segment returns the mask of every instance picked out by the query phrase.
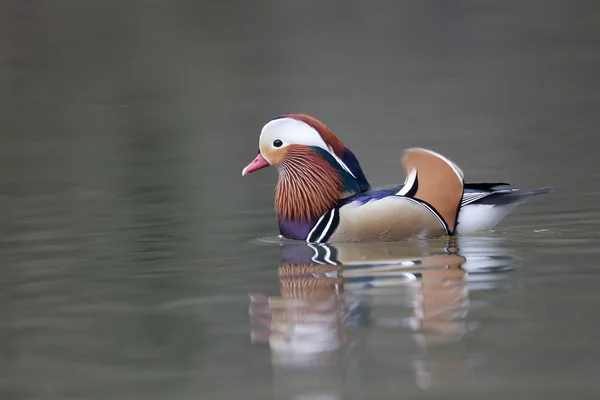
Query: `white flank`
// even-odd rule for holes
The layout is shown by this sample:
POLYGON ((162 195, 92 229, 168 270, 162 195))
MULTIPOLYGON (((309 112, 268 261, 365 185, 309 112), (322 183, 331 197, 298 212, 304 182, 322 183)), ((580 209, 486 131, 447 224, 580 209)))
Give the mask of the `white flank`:
POLYGON ((458 220, 458 225, 456 231, 457 234, 468 234, 491 229, 495 226, 511 212, 521 202, 510 203, 512 204, 503 205, 469 204, 460 209, 458 220))

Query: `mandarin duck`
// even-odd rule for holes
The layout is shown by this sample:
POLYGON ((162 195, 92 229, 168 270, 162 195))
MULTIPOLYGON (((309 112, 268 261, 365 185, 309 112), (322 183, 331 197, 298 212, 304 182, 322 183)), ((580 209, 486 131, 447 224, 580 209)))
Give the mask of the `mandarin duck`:
POLYGON ((258 156, 242 170, 242 176, 269 166, 276 167, 279 177, 275 191, 275 209, 279 223, 280 237, 314 243, 362 242, 388 242, 416 238, 431 238, 471 233, 491 229, 528 197, 550 192, 551 188, 541 188, 525 191, 510 187, 505 183, 464 183, 463 171, 453 162, 430 149, 412 148, 405 151, 402 160, 406 174, 405 183, 372 189, 356 157, 325 124, 310 115, 289 113, 277 116, 265 125, 260 134, 258 156))

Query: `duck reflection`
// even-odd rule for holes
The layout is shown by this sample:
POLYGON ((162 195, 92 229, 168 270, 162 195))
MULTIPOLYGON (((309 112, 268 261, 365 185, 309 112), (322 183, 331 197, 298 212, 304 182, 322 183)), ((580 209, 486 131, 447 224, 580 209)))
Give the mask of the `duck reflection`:
POLYGON ((499 272, 511 271, 513 261, 493 238, 454 238, 446 241, 367 244, 330 244, 281 243, 281 263, 278 270, 281 291, 279 296, 251 295, 250 313, 253 325, 252 336, 253 343, 268 343, 273 364, 282 367, 300 369, 307 367, 314 371, 315 366, 344 366, 366 339, 365 332, 372 338, 378 332, 393 329, 408 333, 402 337, 381 335, 379 345, 392 347, 407 340, 415 342, 417 350, 407 355, 412 361, 410 365, 419 386, 426 387, 436 384, 437 380, 465 371, 467 364, 463 352, 454 350, 462 337, 478 325, 466 317, 471 307, 470 292, 480 289, 502 289, 507 287, 502 279, 497 279, 499 272))

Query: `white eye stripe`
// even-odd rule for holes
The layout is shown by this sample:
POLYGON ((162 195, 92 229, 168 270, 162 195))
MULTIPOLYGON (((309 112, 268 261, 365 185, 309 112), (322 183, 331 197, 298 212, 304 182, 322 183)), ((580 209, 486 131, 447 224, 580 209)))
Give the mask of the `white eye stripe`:
POLYGON ((280 118, 268 122, 263 128, 260 137, 260 143, 269 143, 273 145, 274 141, 278 139, 282 141, 284 146, 290 144, 300 144, 314 147, 318 147, 328 152, 344 170, 356 179, 356 177, 350 169, 335 153, 330 146, 328 146, 317 131, 306 123, 290 118, 280 118))

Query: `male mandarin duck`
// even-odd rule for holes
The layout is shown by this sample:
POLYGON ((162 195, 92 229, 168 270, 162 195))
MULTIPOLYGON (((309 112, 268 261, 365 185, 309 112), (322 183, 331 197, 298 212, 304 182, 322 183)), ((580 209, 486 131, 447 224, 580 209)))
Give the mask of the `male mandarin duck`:
POLYGON ((402 159, 407 175, 405 183, 372 190, 355 155, 321 122, 315 118, 304 114, 283 114, 266 123, 260 135, 258 156, 241 172, 245 175, 268 166, 274 166, 280 173, 275 192, 275 208, 282 237, 314 243, 337 242, 387 242, 415 238, 430 238, 471 233, 492 228, 527 197, 550 192, 549 187, 525 191, 507 187, 507 183, 483 183, 465 184, 463 173, 457 165, 443 156, 431 150, 416 148, 406 150, 402 159))

